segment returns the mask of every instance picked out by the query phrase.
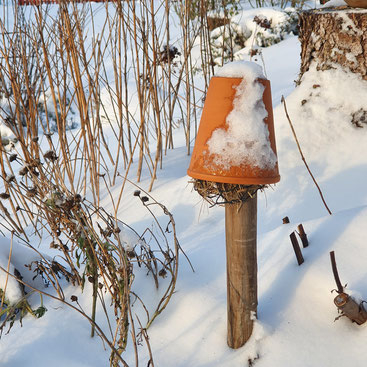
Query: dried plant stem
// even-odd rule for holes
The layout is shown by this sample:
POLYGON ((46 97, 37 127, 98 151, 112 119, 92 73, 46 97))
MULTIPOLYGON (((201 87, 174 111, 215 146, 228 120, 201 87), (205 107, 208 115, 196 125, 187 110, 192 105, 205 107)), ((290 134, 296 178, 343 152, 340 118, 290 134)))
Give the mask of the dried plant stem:
POLYGON ((104 340, 115 353, 120 362, 126 367, 130 367, 123 359, 109 339, 106 336, 103 331, 98 324, 93 321, 86 313, 72 304, 62 299, 44 291, 37 289, 30 284, 22 280, 17 278, 2 267, 0 265, 0 270, 6 273, 10 276, 15 279, 22 284, 30 289, 35 292, 43 295, 60 302, 66 305, 80 314, 84 317, 89 321, 91 325, 93 325, 98 332, 99 336, 104 340))
POLYGON ((140 245, 129 254, 118 234, 120 223, 118 216, 128 175, 136 160, 137 179, 142 180, 145 169, 150 177, 149 191, 153 188, 166 151, 174 146, 174 129, 183 126, 188 154, 197 119, 196 110, 197 102, 206 91, 195 88, 196 77, 191 52, 198 36, 202 36, 202 66, 207 86, 213 66, 206 12, 201 12, 202 23, 192 19, 190 2, 142 0, 120 2, 100 8, 107 16, 97 31, 94 25, 95 9, 89 4, 58 4, 56 17, 49 7, 37 6, 27 8, 27 14, 12 7, 14 22, 0 23, 0 113, 18 142, 9 147, 0 141, 0 170, 6 199, 0 200, 0 215, 3 227, 26 243, 37 254, 29 269, 40 273, 44 282, 54 288, 54 298, 78 310, 92 325, 92 334, 97 333, 111 348, 115 365, 127 365, 120 356, 126 347, 130 332, 138 367, 138 343, 146 341, 153 366, 153 358, 146 329, 167 306, 175 290, 178 273, 180 247, 173 218, 167 209, 147 194, 140 200, 153 217, 153 226, 142 233, 140 245), (155 288, 164 287, 162 297, 153 310, 148 310, 140 298, 131 291, 135 268, 144 266, 154 281, 155 288), (92 309, 89 315, 67 302, 59 278, 60 274, 81 287, 88 278, 93 282, 92 309), (43 256, 41 251, 28 243, 36 238, 45 238, 45 234, 52 239, 51 248, 59 253, 52 261, 43 256), (136 316, 131 309, 130 298, 136 299, 147 315, 146 326, 139 334, 136 316), (109 338, 105 336, 95 321, 99 299, 107 319, 109 338), (100 206, 100 195, 106 187, 113 206, 113 215, 107 214, 100 206), (179 13, 180 33, 171 40, 172 7, 179 13), (111 298, 115 318, 112 323, 111 313, 103 299, 104 291, 111 298), (110 186, 116 182, 123 186, 116 196, 110 186), (162 217, 168 220, 169 232, 159 222, 162 217), (33 226, 31 235, 26 236, 24 228, 33 226), (165 282, 160 283, 160 276, 167 277, 165 282), (93 204, 81 196, 89 197, 93 204), (106 134, 106 124, 111 133, 106 134))
POLYGON ((322 201, 326 209, 331 216, 333 214, 332 213, 326 203, 321 190, 309 167, 304 156, 299 143, 297 136, 290 118, 287 110, 286 103, 284 96, 283 95, 281 100, 284 106, 285 113, 289 123, 292 133, 297 145, 299 152, 308 172, 310 172, 309 173, 319 192, 322 201))
POLYGON ((335 252, 333 251, 330 252, 330 257, 332 268, 333 273, 334 277, 337 287, 337 289, 339 293, 343 293, 344 289, 340 280, 338 272, 337 267, 335 256, 335 252))

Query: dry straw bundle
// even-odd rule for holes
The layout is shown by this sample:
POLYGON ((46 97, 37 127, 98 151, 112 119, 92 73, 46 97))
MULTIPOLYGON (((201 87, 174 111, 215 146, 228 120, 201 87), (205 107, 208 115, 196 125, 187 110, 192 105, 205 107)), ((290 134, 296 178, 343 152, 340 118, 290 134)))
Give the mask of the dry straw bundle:
POLYGON ((203 180, 198 179, 194 179, 192 182, 195 190, 212 206, 217 205, 229 204, 242 203, 246 201, 250 198, 254 197, 258 190, 263 190, 266 185, 246 185, 226 183, 214 182, 203 180))

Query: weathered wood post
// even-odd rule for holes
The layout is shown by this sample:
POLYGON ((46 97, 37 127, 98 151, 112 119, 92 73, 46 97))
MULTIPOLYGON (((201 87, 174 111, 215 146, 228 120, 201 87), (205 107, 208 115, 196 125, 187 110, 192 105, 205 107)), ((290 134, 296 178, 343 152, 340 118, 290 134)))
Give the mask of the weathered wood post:
POLYGON ((263 189, 266 185, 278 182, 279 178, 273 123, 270 83, 265 79, 259 66, 248 62, 238 62, 225 65, 211 80, 206 99, 188 173, 194 179, 194 189, 212 204, 225 204, 226 249, 227 261, 227 313, 228 317, 227 330, 227 343, 232 348, 239 348, 250 338, 257 312, 257 191, 263 189))
POLYGON ((227 271, 227 312, 228 316, 227 331, 227 341, 229 346, 233 348, 238 348, 245 344, 252 334, 253 324, 253 320, 256 316, 258 303, 257 294, 257 196, 255 192, 253 198, 249 198, 246 202, 238 204, 226 204, 225 209, 226 241, 227 271))

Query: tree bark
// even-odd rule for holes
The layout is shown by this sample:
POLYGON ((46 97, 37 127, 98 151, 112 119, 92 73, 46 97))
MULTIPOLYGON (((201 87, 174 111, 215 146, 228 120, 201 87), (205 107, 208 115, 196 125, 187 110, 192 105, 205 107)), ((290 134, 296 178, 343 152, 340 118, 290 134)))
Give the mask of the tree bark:
POLYGON ((367 12, 365 11, 343 7, 343 9, 319 9, 300 12, 300 30, 299 37, 301 44, 301 64, 299 81, 305 72, 309 70, 311 63, 316 63, 317 70, 325 70, 333 68, 336 65, 340 65, 345 69, 361 75, 363 79, 367 80, 367 12))
POLYGON ((227 268, 227 304, 228 324, 227 342, 230 348, 240 348, 251 337, 253 326, 253 321, 256 316, 257 310, 257 251, 256 247, 257 241, 257 198, 255 193, 254 197, 241 204, 227 204, 225 208, 226 236, 227 268))

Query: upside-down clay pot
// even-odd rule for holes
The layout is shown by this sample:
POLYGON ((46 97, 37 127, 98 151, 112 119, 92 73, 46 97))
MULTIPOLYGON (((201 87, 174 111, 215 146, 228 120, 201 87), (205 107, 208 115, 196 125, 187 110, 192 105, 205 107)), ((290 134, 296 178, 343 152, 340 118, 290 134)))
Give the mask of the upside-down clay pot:
MULTIPOLYGON (((242 78, 212 77, 209 85, 198 132, 195 143, 189 168, 187 172, 189 176, 194 178, 208 181, 225 183, 249 185, 259 185, 277 183, 280 179, 277 162, 274 167, 262 169, 243 160, 240 165, 234 165, 226 169, 217 164, 215 155, 210 153, 207 143, 215 129, 228 129, 226 122, 227 115, 233 110, 233 102, 236 91, 235 87, 241 83, 242 78)), ((276 148, 274 130, 272 105, 270 84, 269 80, 263 79, 258 79, 255 81, 264 85, 263 100, 267 113, 267 117, 263 120, 268 127, 269 133, 270 146, 276 155, 276 148)))
POLYGON ((367 0, 345 0, 345 1, 350 7, 359 8, 367 8, 367 0))

